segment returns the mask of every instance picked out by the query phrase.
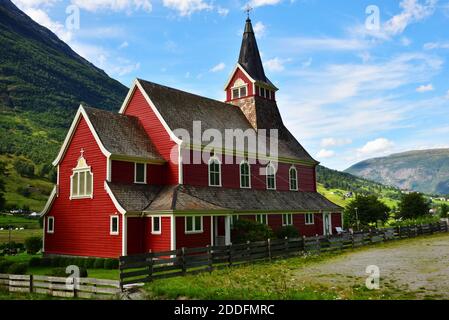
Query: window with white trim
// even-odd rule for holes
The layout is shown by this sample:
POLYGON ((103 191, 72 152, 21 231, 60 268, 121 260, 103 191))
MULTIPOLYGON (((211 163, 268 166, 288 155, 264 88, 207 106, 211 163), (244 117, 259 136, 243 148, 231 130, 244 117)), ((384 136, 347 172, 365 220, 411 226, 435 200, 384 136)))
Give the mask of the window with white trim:
POLYGON ((47 219, 47 233, 54 233, 55 225, 54 227, 54 222, 55 220, 53 216, 48 216, 47 219))
POLYGON ((256 221, 262 224, 268 224, 268 215, 266 214, 258 214, 260 215, 256 215, 256 221))
POLYGON ((79 159, 76 168, 72 169, 73 173, 71 177, 71 188, 70 199, 76 199, 93 198, 93 174, 91 171, 91 167, 87 165, 85 158, 81 155, 79 159))
POLYGON ((159 216, 153 216, 152 219, 152 229, 151 233, 154 234, 161 234, 161 217, 159 216))
POLYGON ((289 180, 290 190, 293 191, 297 191, 298 189, 298 188, 297 169, 295 167, 291 167, 289 171, 289 180))
POLYGON ((234 83, 233 87, 231 88, 232 92, 232 99, 236 99, 240 98, 245 97, 248 95, 248 87, 246 83, 241 79, 239 77, 234 83))
POLYGON ((134 178, 134 183, 139 184, 146 184, 146 178, 147 174, 146 173, 147 169, 147 165, 144 163, 135 163, 134 178))
POLYGON ((209 169, 208 176, 209 174, 209 186, 221 186, 221 162, 216 157, 212 157, 209 161, 208 167, 209 169))
POLYGON ((288 226, 293 225, 293 214, 282 214, 282 225, 284 226, 288 226))
POLYGON ((242 161, 240 165, 240 187, 243 188, 251 188, 251 179, 250 164, 246 161, 242 161))
POLYGON ((185 233, 202 233, 203 231, 203 217, 201 216, 187 216, 189 217, 185 217, 185 233))
POLYGON ((233 228, 235 224, 239 219, 239 215, 232 215, 231 220, 231 228, 233 228))
POLYGON ((276 171, 275 167, 271 162, 266 168, 266 181, 267 189, 270 190, 276 190, 276 171))
POLYGON ((305 224, 308 225, 313 225, 314 223, 314 214, 312 213, 308 213, 310 214, 305 214, 305 224))
POLYGON ((119 217, 115 215, 110 217, 110 235, 118 235, 119 233, 119 217))

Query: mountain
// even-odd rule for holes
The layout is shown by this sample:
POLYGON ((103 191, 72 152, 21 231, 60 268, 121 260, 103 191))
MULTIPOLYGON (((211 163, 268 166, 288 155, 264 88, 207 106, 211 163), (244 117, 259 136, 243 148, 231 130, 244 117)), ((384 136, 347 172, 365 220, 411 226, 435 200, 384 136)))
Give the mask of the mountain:
POLYGON ((38 24, 21 11, 9 0, 0 0, 0 161, 6 164, 6 201, 11 206, 28 206, 37 211, 51 188, 51 181, 54 176, 50 166, 66 134, 75 113, 81 103, 99 108, 110 110, 118 110, 128 91, 126 87, 80 56, 48 29, 38 24), (27 163, 34 168, 34 176, 23 177, 14 169, 19 161, 27 163))
POLYGON ((392 155, 385 157, 371 159, 360 162, 344 171, 357 176, 376 181, 383 184, 389 185, 393 185, 401 189, 417 191, 430 194, 438 194, 445 195, 449 194, 449 149, 434 149, 430 150, 411 151, 392 155))

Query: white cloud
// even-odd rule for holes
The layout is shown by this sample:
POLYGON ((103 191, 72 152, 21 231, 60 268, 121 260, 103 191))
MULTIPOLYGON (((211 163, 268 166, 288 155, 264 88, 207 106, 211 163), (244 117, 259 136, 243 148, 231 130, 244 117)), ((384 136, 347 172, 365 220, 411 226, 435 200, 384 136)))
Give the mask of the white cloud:
POLYGON ((357 149, 357 150, 359 157, 366 157, 377 156, 385 154, 391 151, 394 146, 393 142, 387 139, 383 138, 378 138, 378 139, 371 141, 367 142, 362 148, 357 149))
POLYGON ((407 47, 411 45, 412 44, 412 40, 406 37, 402 37, 400 41, 403 46, 407 47))
POLYGON ((323 138, 321 141, 321 146, 324 148, 330 147, 347 145, 352 143, 352 140, 347 138, 323 138))
POLYGON ((70 42, 73 37, 73 33, 65 28, 65 27, 62 23, 52 20, 47 13, 47 12, 42 9, 36 8, 24 8, 24 12, 29 16, 36 22, 41 25, 47 28, 57 35, 62 41, 66 42, 70 42))
POLYGON ((280 39, 279 44, 281 48, 285 48, 285 50, 293 52, 316 51, 358 51, 368 49, 371 45, 370 43, 362 39, 352 38, 338 38, 322 37, 318 38, 296 37, 291 37, 289 38, 284 38, 280 39))
POLYGON ((428 42, 430 43, 425 43, 423 47, 425 50, 442 49, 449 49, 449 42, 428 42))
POLYGON ((119 47, 119 49, 123 49, 128 47, 129 45, 130 44, 126 41, 125 41, 121 43, 119 47))
POLYGON ((285 68, 284 64, 289 61, 288 59, 286 60, 280 59, 276 57, 276 58, 271 59, 267 60, 264 62, 264 66, 268 71, 275 72, 280 72, 284 70, 285 68))
POLYGON ((96 1, 88 0, 71 0, 71 3, 77 6, 82 9, 93 12, 104 10, 113 11, 124 11, 128 13, 135 11, 142 10, 148 12, 152 12, 152 4, 150 0, 94 0, 96 1))
POLYGON ((283 0, 251 0, 249 3, 249 5, 253 8, 260 7, 268 5, 275 5, 281 2, 283 0))
POLYGON ((216 9, 217 9, 217 13, 221 16, 227 16, 229 13, 229 9, 218 6, 216 9))
POLYGON ((394 16, 389 20, 385 23, 384 28, 385 32, 391 35, 395 35, 403 33, 408 26, 412 23, 418 22, 430 16, 434 13, 436 6, 438 0, 426 0, 422 2, 418 0, 402 0, 399 5, 402 9, 402 12, 394 16))
POLYGON ((210 72, 218 72, 224 70, 226 66, 225 63, 221 62, 220 63, 216 65, 210 69, 210 72))
POLYGON ((214 7, 211 4, 207 3, 202 0, 163 0, 163 5, 168 8, 176 11, 182 16, 188 16, 195 12, 205 10, 210 10, 214 7))
POLYGON ((434 88, 432 84, 428 84, 426 85, 422 85, 416 88, 416 91, 420 93, 428 92, 433 91, 434 91, 434 88))
POLYGON ((319 159, 323 159, 330 158, 335 156, 335 152, 331 150, 323 149, 321 149, 316 155, 317 158, 319 159))
POLYGON ((266 26, 260 21, 256 23, 253 28, 255 35, 259 38, 265 37, 264 36, 266 32, 266 26))

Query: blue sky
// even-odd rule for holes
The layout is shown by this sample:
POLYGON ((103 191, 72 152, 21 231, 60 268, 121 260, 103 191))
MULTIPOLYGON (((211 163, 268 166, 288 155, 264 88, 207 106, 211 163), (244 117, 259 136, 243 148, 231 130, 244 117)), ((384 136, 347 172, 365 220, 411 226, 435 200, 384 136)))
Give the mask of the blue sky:
MULTIPOLYGON (((447 62, 449 55, 449 0, 369 0, 251 0, 251 16, 268 77, 280 88, 277 99, 284 121, 298 139, 314 157, 328 167, 342 170, 361 160, 407 150, 449 147, 449 68, 447 62)), ((237 61, 245 17, 243 9, 247 1, 171 0, 13 0, 13 2, 38 22, 48 27, 80 54, 129 87, 134 78, 138 77, 220 100, 224 99, 223 86, 237 61), (78 10, 80 14, 79 28, 72 14, 78 10)))

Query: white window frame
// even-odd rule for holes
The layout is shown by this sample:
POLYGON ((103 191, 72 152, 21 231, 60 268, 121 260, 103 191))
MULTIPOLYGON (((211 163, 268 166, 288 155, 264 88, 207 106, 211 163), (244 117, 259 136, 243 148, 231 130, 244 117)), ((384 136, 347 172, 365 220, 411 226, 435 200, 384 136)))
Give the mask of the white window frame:
POLYGON ((244 160, 240 163, 239 169, 240 183, 240 188, 247 189, 251 189, 251 166, 248 161, 244 160), (243 186, 243 176, 241 170, 242 166, 246 164, 247 166, 248 164, 248 176, 249 186, 243 186))
POLYGON ((48 216, 47 218, 46 225, 47 223, 46 228, 47 226, 46 230, 48 234, 54 234, 55 230, 55 220, 54 216, 48 216), (49 224, 50 219, 52 222, 52 228, 50 231, 50 227, 49 229, 50 223, 49 224))
POLYGON ((243 80, 239 78, 239 79, 236 80, 234 84, 231 88, 231 96, 232 100, 241 98, 249 96, 248 85, 246 82, 245 84, 243 80), (243 96, 241 93, 241 89, 243 89, 244 87, 246 91, 246 95, 243 96), (238 96, 237 96, 234 94, 234 90, 238 90, 238 96))
POLYGON ((298 171, 295 166, 292 166, 289 170, 289 185, 290 191, 298 191, 299 187, 298 186, 298 171), (294 169, 295 173, 295 178, 296 184, 296 188, 292 189, 291 186, 292 182, 291 173, 294 169))
POLYGON ((157 235, 161 235, 162 231, 162 217, 160 216, 152 216, 151 219, 151 234, 157 235), (159 219, 159 230, 155 230, 154 228, 155 224, 154 223, 155 219, 159 219))
POLYGON ((110 235, 114 235, 115 236, 119 235, 120 226, 119 225, 120 220, 118 215, 114 215, 110 216, 110 235), (113 220, 116 220, 117 222, 116 227, 117 225, 117 229, 115 232, 113 229, 113 220))
POLYGON ((256 221, 262 224, 264 224, 268 225, 269 224, 268 221, 268 214, 257 214, 256 217, 256 221), (263 221, 264 219, 265 216, 265 222, 263 221))
POLYGON ((73 173, 70 178, 70 200, 83 199, 91 199, 93 198, 94 190, 93 191, 94 185, 94 175, 91 170, 89 166, 88 168, 80 169, 73 169, 73 173), (81 174, 85 174, 84 185, 85 194, 81 195, 79 194, 80 188, 80 176, 81 174), (87 195, 86 189, 87 191, 87 180, 86 178, 87 174, 91 174, 91 193, 87 195), (78 176, 77 183, 78 194, 77 195, 73 195, 73 181, 75 177, 76 174, 78 176))
POLYGON ((292 226, 293 224, 293 214, 282 214, 282 226, 292 226), (287 220, 286 219, 291 221, 284 221, 287 220))
POLYGON ((271 162, 267 165, 266 170, 266 186, 267 190, 276 190, 277 183, 276 178, 276 169, 274 165, 271 162), (271 189, 268 182, 269 180, 269 176, 268 172, 269 168, 272 168, 274 173, 274 187, 272 188, 271 189))
POLYGON ((134 164, 134 183, 137 184, 147 184, 147 165, 146 163, 136 162, 134 164), (137 181, 137 164, 145 166, 144 167, 144 181, 137 181))
POLYGON ((186 216, 185 219, 185 234, 199 234, 204 232, 203 227, 204 225, 203 220, 203 216, 186 216), (192 218, 192 230, 187 230, 187 220, 188 218, 192 218), (198 217, 200 217, 200 222, 201 226, 200 230, 196 230, 196 219, 194 219, 198 217))
POLYGON ((211 187, 222 187, 222 167, 221 169, 222 164, 218 157, 214 156, 210 158, 208 162, 208 185, 211 187), (219 166, 218 174, 219 172, 219 184, 217 185, 212 185, 211 182, 211 164, 213 161, 217 161, 219 166))
POLYGON ((314 225, 315 223, 314 214, 312 213, 306 213, 305 216, 305 225, 314 225), (311 221, 307 218, 310 218, 311 216, 311 221))

